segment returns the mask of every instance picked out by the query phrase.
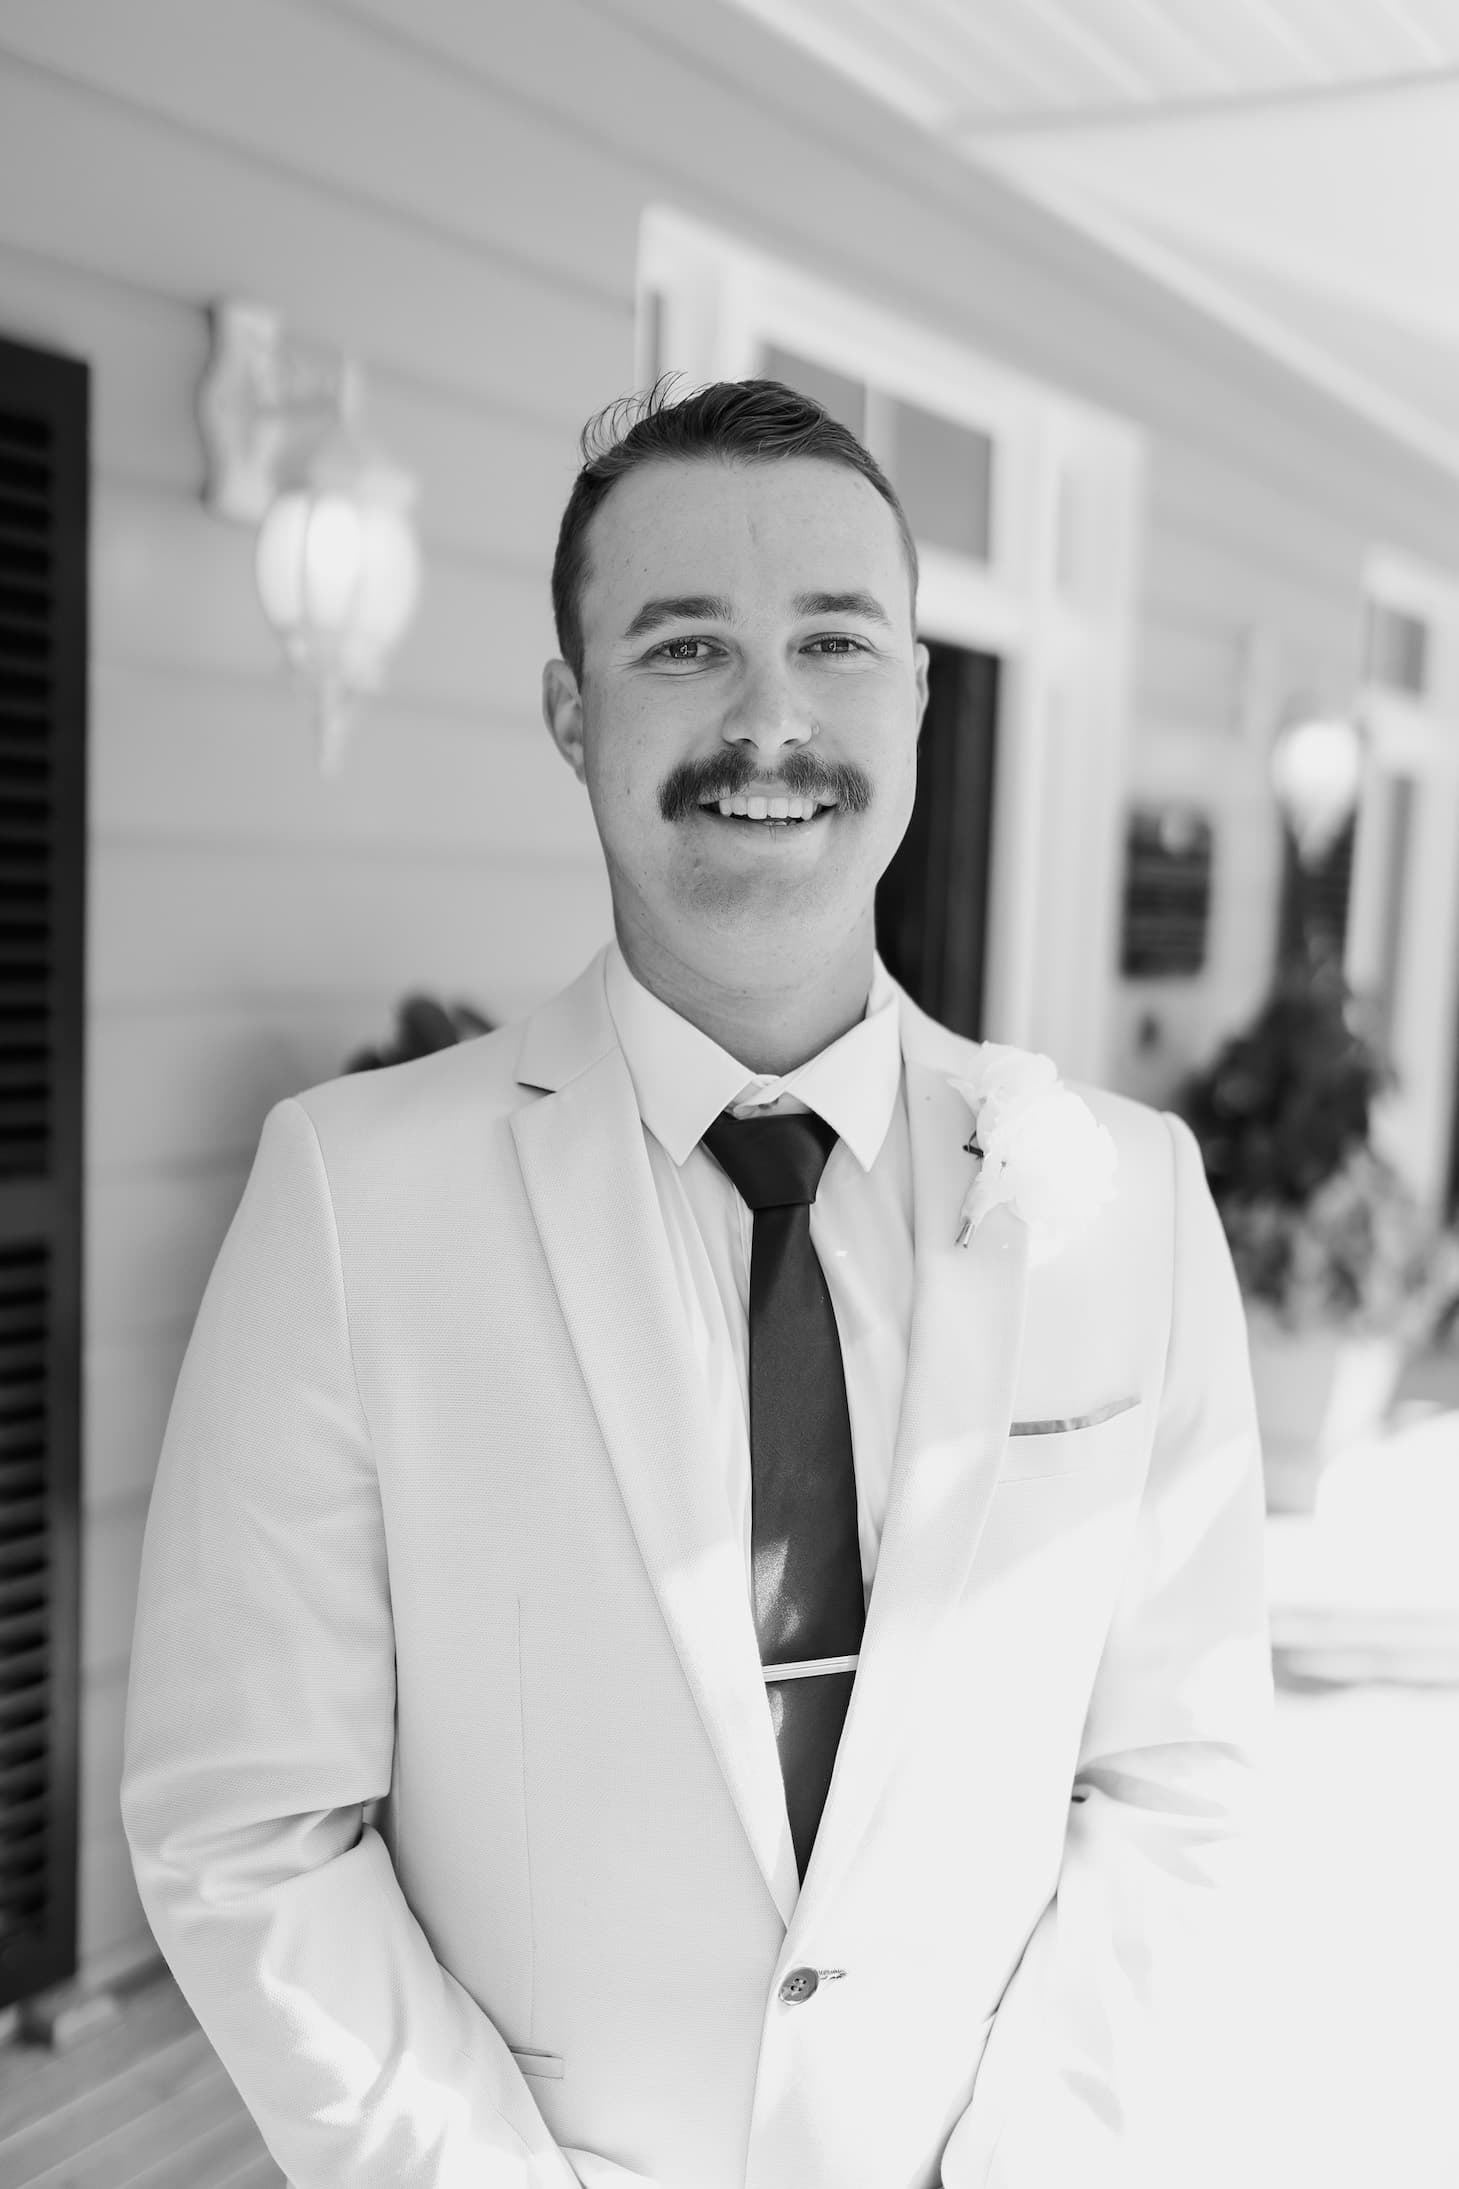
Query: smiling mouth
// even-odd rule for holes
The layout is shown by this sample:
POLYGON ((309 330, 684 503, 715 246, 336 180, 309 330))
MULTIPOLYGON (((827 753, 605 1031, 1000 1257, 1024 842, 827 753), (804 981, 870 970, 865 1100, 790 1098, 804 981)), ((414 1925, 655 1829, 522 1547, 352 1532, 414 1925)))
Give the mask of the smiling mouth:
POLYGON ((698 809, 706 818, 742 828, 752 828, 777 833, 814 826, 835 810, 835 800, 819 800, 809 796, 767 798, 762 795, 740 795, 704 802, 698 809))

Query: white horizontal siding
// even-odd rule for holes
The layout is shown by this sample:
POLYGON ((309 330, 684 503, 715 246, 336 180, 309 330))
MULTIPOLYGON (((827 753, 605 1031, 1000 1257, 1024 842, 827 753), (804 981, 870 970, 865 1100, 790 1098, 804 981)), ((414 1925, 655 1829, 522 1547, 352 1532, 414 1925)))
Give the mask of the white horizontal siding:
MULTIPOLYGON (((82 1666, 87 1690, 98 1679, 114 1685, 118 1672, 128 1661, 146 1514, 145 1500, 124 1505, 117 1503, 89 1516, 82 1547, 82 1666)), ((83 1824, 105 1828, 108 1821, 105 1802, 97 1802, 83 1824)), ((102 1706, 92 1710, 88 1693, 85 1702, 92 1727, 109 1714, 102 1706)), ((83 1765, 83 1782, 94 1773, 89 1758, 83 1765)), ((114 1744, 117 1738, 114 1726, 107 1737, 114 1744)))
POLYGON ((613 303, 520 269, 463 240, 433 233, 377 204, 319 188, 177 126, 14 61, 0 73, 0 241, 169 296, 202 304, 222 291, 266 297, 296 325, 340 339, 368 360, 386 360, 404 373, 569 424, 631 373, 632 296, 613 303))
POLYGON ((539 664, 553 648, 545 578, 582 418, 629 384, 633 269, 641 209, 667 201, 1145 425, 1151 462, 1131 791, 1195 783, 1223 813, 1210 974, 1161 1001, 1168 1054, 1198 1047, 1261 985, 1275 868, 1259 762, 1242 738, 1252 626, 1276 630, 1294 674, 1340 677, 1351 667, 1357 575, 1368 538, 1446 553, 1457 503, 1416 461, 1034 210, 954 164, 843 84, 715 0, 541 0, 511 11, 463 0, 129 0, 129 7, 9 0, 0 19, 0 330, 92 362, 94 479, 86 1384, 82 1922, 86 1969, 120 1968, 145 1940, 112 1796, 142 1517, 181 1347, 268 1107, 389 1032, 395 1001, 412 987, 513 1017, 574 972, 608 930, 608 898, 584 795, 551 749, 539 718, 539 664), (428 594, 385 697, 362 718, 342 777, 325 785, 252 596, 249 538, 205 515, 194 397, 207 354, 205 305, 223 294, 257 295, 302 329, 351 347, 367 369, 372 430, 421 477, 428 594))
POLYGON ((98 1178, 89 1182, 86 1213, 85 1327, 93 1343, 133 1338, 159 1341, 189 1322, 237 1204, 252 1152, 240 1151, 230 1160, 169 1173, 98 1178))
MULTIPOLYGON (((279 654, 253 594, 252 541, 244 528, 220 523, 198 501, 104 481, 98 481, 92 510, 92 651, 97 662, 155 663, 262 680, 278 675, 279 654)), ((390 688, 403 700, 469 718, 502 711, 528 721, 539 714, 541 663, 555 648, 545 585, 521 573, 462 561, 441 551, 433 553, 421 613, 396 657, 390 688)))
POLYGON ((130 1500, 145 1499, 150 1490, 190 1320, 184 1316, 175 1327, 152 1333, 125 1332, 108 1337, 87 1335, 84 1362, 83 1401, 87 1432, 86 1466, 83 1477, 83 1501, 88 1511, 130 1500))
MULTIPOLYGON (((205 459, 194 408, 208 353, 206 319, 195 302, 178 301, 114 277, 73 270, 11 245, 0 247, 0 287, 8 336, 61 349, 104 365, 92 385, 92 452, 95 475, 105 485, 129 485, 195 500, 204 485, 205 459)), ((557 520, 577 463, 572 422, 542 422, 524 399, 516 405, 434 385, 375 363, 369 377, 369 426, 385 447, 405 453, 420 485, 419 518, 428 549, 539 575, 550 560, 557 520)))
MULTIPOLYGON (((353 33, 336 18, 293 0, 249 0, 246 7, 199 9, 193 0, 129 0, 124 12, 104 5, 57 10, 45 0, 7 0, 2 32, 5 49, 64 79, 140 109, 150 129, 162 123, 182 140, 200 140, 210 157, 226 146, 249 166, 299 180, 315 193, 375 208, 389 224, 410 222, 422 234, 452 239, 565 289, 578 289, 618 315, 632 289, 641 183, 623 161, 575 138, 555 148, 558 188, 544 197, 528 229, 521 217, 522 180, 541 169, 541 121, 497 87, 399 42, 353 33)), ((485 13, 497 51, 511 36, 499 11, 485 13)))
POLYGON ((262 1119, 274 1102, 341 1069, 348 1055, 385 1032, 389 1023, 388 998, 383 990, 374 1002, 326 997, 296 1000, 290 1021, 284 999, 272 995, 250 1009, 197 1004, 182 1009, 166 998, 160 1008, 130 1007, 96 1012, 90 1027, 87 1102, 87 1166, 93 1188, 105 1181, 198 1170, 246 1155, 256 1143, 262 1119))
MULTIPOLYGON (((146 1925, 118 1812, 113 1821, 98 1817, 96 1831, 81 1838, 78 1871, 79 1929, 88 1946, 84 1966, 86 1982, 99 1986, 124 1978, 159 1958, 146 1925)), ((116 1687, 104 1691, 108 1708, 116 1710, 119 1698, 116 1687)))
POLYGON ((92 826, 96 837, 274 843, 325 856, 333 849, 378 850, 396 863, 413 851, 427 864, 434 853, 596 862, 598 851, 587 795, 554 747, 527 696, 518 708, 426 712, 391 692, 360 714, 340 776, 321 779, 301 701, 274 672, 222 681, 200 665, 178 668, 100 660, 92 683, 92 826))
POLYGON ((253 1000, 260 994, 306 996, 364 987, 486 993, 494 968, 525 956, 537 981, 558 986, 580 968, 586 945, 608 932, 607 880, 576 855, 479 858, 464 850, 441 851, 431 858, 338 847, 325 859, 273 842, 180 844, 160 836, 154 843, 101 843, 92 859, 89 943, 93 1000, 105 1006, 178 999, 205 1005, 253 1000))

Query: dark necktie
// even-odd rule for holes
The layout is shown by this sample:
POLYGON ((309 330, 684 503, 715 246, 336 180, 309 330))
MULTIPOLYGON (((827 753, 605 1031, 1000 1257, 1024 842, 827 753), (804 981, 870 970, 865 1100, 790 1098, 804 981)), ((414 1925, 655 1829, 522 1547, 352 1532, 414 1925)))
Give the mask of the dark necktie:
POLYGON ((819 1116, 806 1113, 742 1119, 721 1115, 703 1139, 754 1214, 749 1309, 749 1380, 752 1493, 752 1604, 799 1874, 803 1881, 827 1794, 855 1676, 854 1668, 772 1678, 770 1667, 857 1655, 865 1619, 852 1442, 840 1344, 829 1291, 810 1237, 809 1210, 837 1135, 819 1116))

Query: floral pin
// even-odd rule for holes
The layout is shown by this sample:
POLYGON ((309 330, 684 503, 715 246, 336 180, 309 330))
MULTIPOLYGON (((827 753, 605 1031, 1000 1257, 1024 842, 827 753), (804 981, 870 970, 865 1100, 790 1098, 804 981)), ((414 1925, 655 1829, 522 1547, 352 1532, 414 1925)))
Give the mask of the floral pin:
POLYGON ((972 1076, 950 1080, 972 1109, 974 1126, 966 1149, 980 1158, 977 1174, 964 1200, 956 1244, 967 1248, 979 1224, 996 1206, 1005 1205, 1030 1228, 1032 1262, 1050 1262, 1113 1196, 1117 1156, 1113 1139, 1084 1102, 1064 1086, 1050 1057, 991 1042, 982 1046, 972 1076))

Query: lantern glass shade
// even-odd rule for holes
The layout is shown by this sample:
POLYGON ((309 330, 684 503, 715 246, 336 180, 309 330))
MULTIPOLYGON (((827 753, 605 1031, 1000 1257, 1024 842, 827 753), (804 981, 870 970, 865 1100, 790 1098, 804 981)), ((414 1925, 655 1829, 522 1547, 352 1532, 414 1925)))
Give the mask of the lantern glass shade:
POLYGON ((285 488, 272 503, 260 527, 256 552, 256 579, 263 609, 296 670, 317 679, 330 674, 352 692, 378 690, 389 655, 413 617, 420 591, 420 553, 404 500, 364 476, 353 493, 307 483, 285 488))
POLYGON ((1313 716, 1289 723, 1279 734, 1272 751, 1271 778, 1275 795, 1295 838, 1298 855, 1306 867, 1319 864, 1336 841, 1356 807, 1361 786, 1363 758, 1362 737, 1356 722, 1344 716, 1313 716))
POLYGON ((283 635, 299 630, 339 633, 347 628, 360 575, 361 527, 358 511, 345 497, 315 496, 300 488, 282 494, 271 506, 261 527, 257 555, 257 578, 262 605, 272 626, 283 635))
POLYGON ((385 501, 365 502, 359 509, 360 540, 359 563, 354 603, 354 623, 370 644, 385 654, 392 652, 414 616, 419 597, 421 577, 420 555, 415 531, 404 512, 385 501))

